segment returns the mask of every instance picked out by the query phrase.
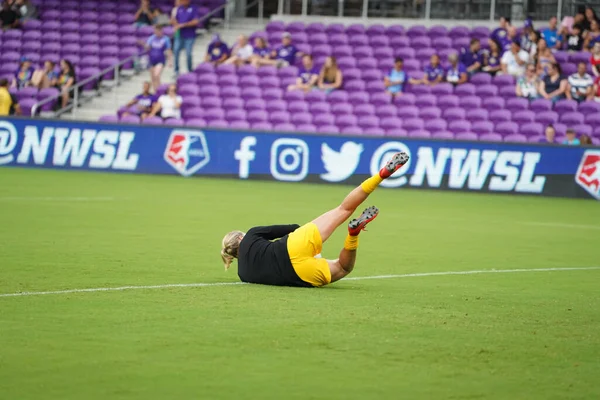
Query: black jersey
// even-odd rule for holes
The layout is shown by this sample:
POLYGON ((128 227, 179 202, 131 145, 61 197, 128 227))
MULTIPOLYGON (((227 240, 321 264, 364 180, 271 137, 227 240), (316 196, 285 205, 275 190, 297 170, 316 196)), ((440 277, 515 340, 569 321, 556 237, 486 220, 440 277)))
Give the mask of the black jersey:
POLYGON ((299 228, 297 224, 291 225, 279 225, 254 227, 247 232, 241 242, 238 252, 238 275, 243 282, 283 286, 291 286, 312 287, 312 285, 300 279, 293 268, 287 248, 288 234, 299 228))

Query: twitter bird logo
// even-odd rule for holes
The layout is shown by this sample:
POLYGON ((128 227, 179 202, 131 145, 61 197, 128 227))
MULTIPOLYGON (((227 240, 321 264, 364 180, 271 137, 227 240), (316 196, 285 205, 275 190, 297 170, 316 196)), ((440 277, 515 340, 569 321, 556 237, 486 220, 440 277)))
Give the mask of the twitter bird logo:
POLYGON ((322 159, 326 173, 319 176, 324 180, 330 182, 340 182, 345 180, 353 174, 358 166, 363 148, 362 144, 358 144, 350 141, 343 144, 339 152, 332 149, 324 142, 321 147, 322 151, 322 159))

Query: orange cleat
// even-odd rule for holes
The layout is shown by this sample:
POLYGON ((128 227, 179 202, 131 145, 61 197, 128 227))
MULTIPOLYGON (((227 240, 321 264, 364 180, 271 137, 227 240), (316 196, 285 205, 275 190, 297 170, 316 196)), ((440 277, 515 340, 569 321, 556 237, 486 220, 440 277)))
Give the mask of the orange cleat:
POLYGON ((379 210, 377 207, 373 206, 364 210, 360 217, 356 219, 354 219, 349 222, 348 229, 349 235, 353 236, 357 236, 363 230, 365 230, 366 225, 377 217, 379 210))
POLYGON ((381 178, 385 179, 391 176, 395 172, 408 162, 409 158, 408 154, 404 152, 399 152, 394 155, 390 161, 388 161, 386 165, 380 170, 379 174, 381 178))

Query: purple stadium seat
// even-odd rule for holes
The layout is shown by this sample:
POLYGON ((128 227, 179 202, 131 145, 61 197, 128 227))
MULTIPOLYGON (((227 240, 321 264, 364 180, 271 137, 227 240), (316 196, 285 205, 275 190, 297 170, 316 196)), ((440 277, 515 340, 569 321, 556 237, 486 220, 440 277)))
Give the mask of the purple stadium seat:
POLYGON ((353 111, 354 113, 357 117, 366 116, 370 116, 375 115, 375 108, 373 105, 369 104, 358 104, 353 107, 353 111))
POLYGON ((370 103, 378 107, 390 105, 392 99, 390 95, 389 94, 384 92, 379 92, 381 93, 371 93, 370 98, 370 103))
POLYGON ((578 111, 585 115, 597 113, 600 113, 600 102, 587 101, 579 104, 578 109, 578 111))
POLYGON ((379 124, 381 128, 387 130, 401 128, 403 123, 402 119, 395 117, 386 117, 381 119, 379 124))
MULTIPOLYGON (((312 124, 299 124, 295 126, 295 130, 300 132, 309 133, 313 133, 317 132, 317 126, 316 126, 312 124)), ((330 126, 334 126, 332 125, 327 125, 330 126)), ((334 133, 336 132, 331 132, 334 133)))
POLYGON ((411 59, 415 58, 416 54, 415 50, 411 48, 405 47, 407 48, 397 48, 394 52, 394 56, 403 58, 405 62, 409 59, 411 59))
POLYGON ((207 122, 204 119, 200 118, 195 118, 191 119, 187 119, 186 122, 186 126, 197 127, 201 128, 207 126, 207 122))
POLYGON ((119 121, 119 120, 118 116, 114 115, 102 115, 99 119, 100 122, 108 122, 115 123, 119 121))
POLYGON ((535 114, 533 111, 525 110, 521 110, 523 111, 518 111, 513 114, 513 121, 519 124, 523 124, 527 123, 534 122, 535 118, 535 114))
POLYGON ((431 90, 432 90, 431 86, 427 85, 407 85, 406 90, 416 95, 415 105, 418 99, 422 96, 429 95, 431 95, 431 90))
POLYGON ((583 124, 585 119, 584 115, 578 112, 574 111, 570 112, 567 112, 561 115, 560 118, 560 122, 568 125, 572 125, 583 124))
POLYGON ((521 98, 512 98, 505 101, 505 108, 514 113, 519 111, 528 110, 529 108, 529 102, 527 99, 521 98))
POLYGON ((466 37, 460 37, 452 39, 452 47, 453 49, 457 49, 469 47, 470 43, 470 38, 466 37))
POLYGON ((268 23, 266 27, 266 31, 270 33, 273 32, 283 32, 285 29, 285 23, 280 21, 272 21, 268 23))
POLYGON ((432 132, 432 136, 430 136, 434 139, 443 140, 454 140, 454 135, 452 132, 446 131, 439 131, 435 132, 432 132))
POLYGON ((377 117, 373 115, 364 115, 358 117, 358 126, 359 126, 364 129, 366 128, 373 127, 379 127, 379 121, 377 117))
POLYGON ((357 126, 348 126, 342 129, 341 128, 341 133, 347 135, 362 135, 363 133, 363 129, 357 126))
POLYGON ((558 113, 557 113, 553 111, 538 111, 535 115, 535 122, 538 122, 546 126, 547 125, 554 124, 558 121, 559 117, 558 113))
POLYGON ((495 142, 500 142, 502 141, 502 137, 500 134, 494 133, 486 133, 480 135, 479 138, 480 141, 495 142))
POLYGON ((402 36, 394 36, 390 38, 390 42, 389 43, 390 47, 397 49, 398 48, 409 48, 410 46, 410 41, 408 37, 402 36))
MULTIPOLYGON (((397 116, 401 118, 412 118, 417 117, 419 112, 419 108, 415 106, 409 105, 407 105, 402 107, 398 108, 397 112, 397 116)), ((403 97, 405 96, 400 96, 403 97)))
POLYGON ((560 114, 577 111, 578 103, 574 100, 563 99, 556 102, 554 106, 554 111, 558 112, 560 114))
POLYGON ((323 23, 315 22, 317 23, 312 23, 307 25, 304 31, 308 34, 315 34, 324 33, 326 28, 324 24, 323 23))
MULTIPOLYGON (((225 112, 225 118, 229 121, 245 121, 247 116, 247 112, 241 109, 232 109, 225 112)), ((273 120, 273 116, 277 113, 274 113, 270 115, 273 120)))
POLYGON ((393 99, 393 103, 400 107, 409 106, 415 105, 416 97, 414 94, 410 93, 405 93, 401 96, 397 96, 393 99))
POLYGON ((483 109, 474 108, 474 109, 467 108, 466 111, 467 112, 466 119, 471 122, 483 121, 487 121, 489 117, 488 112, 487 110, 483 109))
POLYGON ((365 33, 369 36, 376 36, 385 35, 386 33, 386 27, 382 24, 375 24, 371 25, 367 28, 365 33))
POLYGON ((473 141, 474 141, 478 140, 478 136, 476 133, 470 132, 462 132, 456 134, 455 137, 456 140, 473 141))
POLYGON ((247 98, 249 99, 245 99, 245 107, 247 111, 256 110, 265 110, 266 106, 266 101, 262 99, 258 98, 247 98))
POLYGON ((480 135, 492 133, 494 129, 494 125, 492 122, 486 121, 478 121, 473 123, 472 124, 471 131, 480 135))
MULTIPOLYGON (((459 106, 459 97, 455 95, 442 95, 438 97, 437 104, 440 108, 444 108, 444 109, 448 108, 457 107, 459 106)), ((438 86, 437 84, 436 87, 438 86)))
MULTIPOLYGON (((327 134, 338 134, 341 132, 340 131, 339 127, 331 125, 326 125, 328 126, 321 126, 317 128, 317 132, 327 134)), ((308 126, 310 125, 304 124, 301 126, 308 126)))
POLYGON ((283 122, 285 123, 282 123, 274 124, 273 127, 274 130, 279 131, 286 132, 286 131, 290 132, 295 131, 296 127, 294 124, 283 122))
POLYGON ((598 127, 600 127, 600 113, 593 113, 595 114, 590 113, 590 114, 585 115, 585 122, 586 124, 598 127))
POLYGON ((489 84, 488 85, 482 84, 483 85, 478 85, 476 88, 476 95, 481 97, 484 98, 488 98, 497 96, 498 92, 498 88, 496 86, 489 84))
POLYGON ((592 126, 585 124, 577 124, 573 126, 572 127, 577 134, 579 136, 584 134, 590 136, 593 134, 593 130, 592 126))
POLYGON ((432 87, 431 88, 431 93, 437 97, 446 95, 452 95, 454 87, 449 83, 442 82, 432 87))
POLYGON ((404 129, 398 128, 394 128, 390 129, 387 129, 386 132, 386 136, 391 137, 406 137, 408 136, 408 132, 404 129))
MULTIPOLYGON (((251 87, 258 87, 260 84, 260 80, 258 76, 254 75, 248 75, 242 76, 239 80, 239 85, 244 88, 251 87)), ((216 75, 209 74, 211 75, 200 75, 198 78, 198 83, 200 84, 204 83, 203 80, 209 81, 216 80, 216 75)))
POLYGON ((312 123, 318 126, 327 125, 335 125, 335 120, 336 122, 335 116, 331 114, 321 114, 313 116, 313 120, 312 123))
POLYGON ((391 49, 387 46, 389 46, 389 41, 388 37, 383 35, 378 35, 380 36, 370 36, 369 39, 369 44, 377 50, 377 48, 384 48, 389 50, 390 56, 392 53, 391 49))
POLYGON ((512 134, 504 137, 504 141, 506 142, 523 143, 527 142, 527 137, 523 135, 517 134, 512 134))
POLYGON ((288 111, 292 113, 307 112, 308 112, 309 108, 308 107, 308 103, 303 100, 296 100, 288 103, 288 111))
POLYGON ((451 38, 468 37, 469 35, 469 31, 468 27, 464 26, 457 26, 453 28, 448 32, 448 36, 451 38))
POLYGON ((197 107, 192 107, 188 108, 183 108, 182 110, 182 114, 185 119, 194 119, 203 118, 205 113, 203 108, 197 107))
POLYGON ((542 99, 537 99, 530 102, 530 110, 539 113, 552 110, 552 103, 550 100, 542 99))
POLYGON ((336 125, 341 128, 347 127, 350 126, 357 126, 358 122, 358 118, 356 116, 349 114, 346 114, 342 115, 337 115, 335 119, 336 125))
POLYGON ((127 116, 123 116, 118 120, 122 123, 131 124, 139 124, 140 122, 141 121, 139 116, 135 115, 125 115, 127 116))
POLYGON ((421 25, 415 25, 411 27, 406 31, 406 35, 411 38, 415 37, 426 36, 427 34, 427 29, 425 26, 421 25))
POLYGON ((451 107, 453 108, 448 108, 444 110, 442 115, 445 119, 449 121, 458 120, 462 120, 466 119, 466 112, 464 109, 456 107, 451 107))
POLYGON ((467 96, 459 98, 459 103, 462 108, 468 109, 472 109, 481 108, 481 104, 482 102, 480 97, 474 96, 467 96))
POLYGON ((510 111, 502 109, 495 109, 491 111, 489 111, 489 120, 495 124, 497 124, 501 122, 510 121, 511 121, 512 117, 512 115, 510 111))
POLYGON ((440 118, 442 114, 442 112, 440 108, 436 106, 427 106, 425 107, 419 107, 419 117, 425 120, 429 119, 433 119, 440 118))
POLYGON ((185 122, 181 119, 173 118, 169 118, 164 121, 165 126, 166 125, 175 126, 184 126, 185 124, 185 122))
POLYGON ((420 130, 416 130, 410 131, 409 129, 408 136, 408 137, 417 138, 429 138, 431 137, 431 133, 429 131, 422 129, 418 129, 420 130))
POLYGON ((538 123, 530 122, 532 123, 527 123, 520 125, 520 134, 526 136, 533 136, 542 135, 544 131, 544 127, 542 124, 538 123))
POLYGON ((290 121, 295 124, 305 124, 312 123, 313 116, 309 113, 294 113, 296 114, 292 114, 290 121))
POLYGON ((386 132, 385 130, 379 127, 368 127, 363 129, 363 133, 364 135, 373 136, 384 136, 386 132))
POLYGON ((454 92, 456 95, 463 96, 471 96, 476 94, 476 87, 474 84, 468 83, 464 83, 464 84, 456 86, 454 92))
POLYGON ((143 120, 142 123, 142 124, 151 125, 161 125, 163 124, 163 120, 159 117, 155 117, 157 116, 153 117, 149 117, 143 120))
POLYGON ((493 84, 499 87, 513 87, 514 89, 515 83, 515 78, 511 75, 495 75, 492 80, 493 84))
POLYGON ((435 106, 437 101, 436 96, 429 94, 426 94, 419 96, 416 98, 415 105, 418 107, 426 107, 435 106))
POLYGON ((448 129, 449 131, 455 134, 470 132, 471 128, 471 124, 469 121, 461 120, 452 120, 449 122, 448 129))
POLYGON ((368 46, 369 42, 368 37, 365 35, 356 35, 354 36, 349 36, 349 40, 348 41, 349 45, 358 47, 359 46, 368 46))
POLYGON ((390 117, 395 117, 397 114, 397 109, 394 105, 388 104, 386 105, 377 105, 376 109, 375 110, 376 115, 381 118, 390 117))
POLYGON ((215 119, 213 120, 207 120, 207 127, 214 128, 221 128, 219 129, 227 128, 229 127, 229 123, 227 121, 220 119, 215 119))
POLYGON ((407 118, 409 119, 404 119, 402 123, 402 128, 405 129, 410 132, 411 131, 420 130, 424 128, 424 122, 422 119, 418 118, 407 118))
POLYGON ((433 132, 446 131, 448 123, 447 124, 446 120, 439 118, 435 118, 437 119, 425 119, 425 121, 424 128, 428 131, 433 132))

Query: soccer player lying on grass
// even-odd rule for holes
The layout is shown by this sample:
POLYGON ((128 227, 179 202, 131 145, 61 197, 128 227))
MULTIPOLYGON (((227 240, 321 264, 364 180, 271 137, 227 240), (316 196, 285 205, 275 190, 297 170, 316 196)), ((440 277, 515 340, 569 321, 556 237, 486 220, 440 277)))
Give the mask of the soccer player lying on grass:
POLYGON ((229 268, 234 258, 238 258, 238 275, 243 282, 283 286, 318 287, 340 280, 352 272, 355 264, 359 234, 369 222, 376 218, 379 211, 376 207, 369 207, 356 219, 349 221, 348 234, 338 260, 326 260, 320 257, 322 246, 336 229, 345 222, 378 186, 382 181, 390 176, 409 161, 409 156, 403 152, 394 155, 380 171, 349 193, 340 205, 301 227, 297 225, 280 225, 253 227, 248 232, 234 231, 227 233, 222 242, 221 256, 225 265, 225 269, 229 268))

